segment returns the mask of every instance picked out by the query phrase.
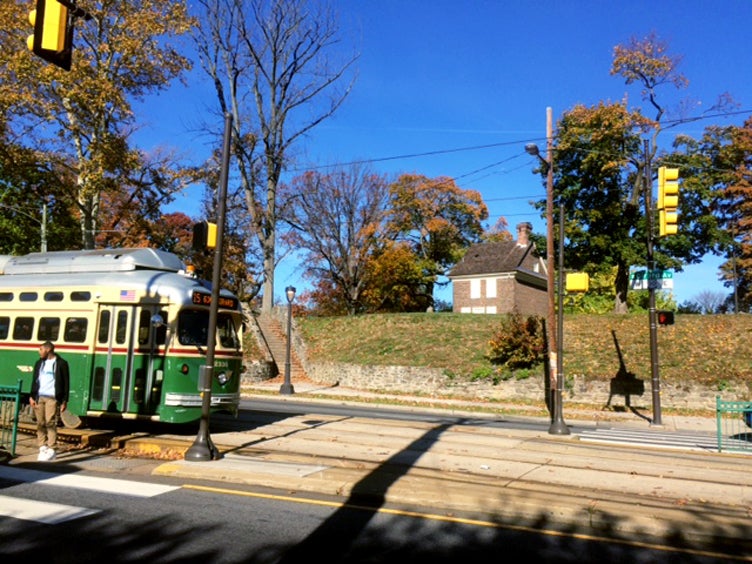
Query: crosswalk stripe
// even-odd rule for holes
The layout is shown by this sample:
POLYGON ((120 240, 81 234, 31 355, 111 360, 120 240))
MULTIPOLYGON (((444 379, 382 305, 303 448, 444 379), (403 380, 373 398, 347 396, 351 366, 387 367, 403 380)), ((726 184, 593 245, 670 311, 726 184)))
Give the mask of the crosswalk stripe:
POLYGON ((98 513, 99 510, 47 502, 23 499, 0 495, 0 515, 8 517, 47 524, 56 524, 98 513))
POLYGON ((82 489, 93 491, 138 497, 151 497, 179 489, 181 486, 174 486, 128 480, 89 476, 74 473, 70 474, 58 474, 41 471, 15 468, 10 466, 0 466, 0 478, 18 482, 32 482, 55 486, 82 489))
POLYGON ((578 434, 580 439, 584 441, 617 444, 634 444, 667 448, 698 450, 718 450, 717 438, 711 435, 671 433, 648 430, 616 429, 598 429, 590 431, 584 431, 578 434))

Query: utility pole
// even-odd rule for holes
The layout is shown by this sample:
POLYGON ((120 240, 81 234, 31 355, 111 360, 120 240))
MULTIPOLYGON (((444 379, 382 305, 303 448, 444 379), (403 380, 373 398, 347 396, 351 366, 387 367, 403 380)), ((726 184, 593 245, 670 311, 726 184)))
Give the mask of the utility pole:
POLYGON ((546 330, 548 370, 548 395, 546 399, 553 423, 555 422, 557 369, 557 344, 555 308, 555 281, 553 209, 554 192, 553 177, 553 121, 552 108, 547 106, 547 152, 545 160, 540 154, 539 149, 535 143, 529 143, 524 147, 527 153, 538 158, 546 169, 546 221, 547 225, 546 246, 547 296, 547 312, 545 324, 546 330))

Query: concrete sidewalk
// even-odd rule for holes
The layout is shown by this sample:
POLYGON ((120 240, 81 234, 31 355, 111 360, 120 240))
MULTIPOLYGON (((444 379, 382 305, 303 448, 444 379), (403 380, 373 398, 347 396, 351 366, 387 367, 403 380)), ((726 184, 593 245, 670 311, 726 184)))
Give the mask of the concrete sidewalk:
MULTIPOLYGON (((275 488, 295 494, 333 495, 347 503, 416 508, 446 515, 464 514, 519 526, 534 526, 544 523, 590 534, 599 533, 715 543, 747 543, 752 536, 752 481, 749 477, 751 456, 689 448, 669 449, 630 445, 598 444, 581 440, 581 433, 602 429, 645 429, 662 434, 711 438, 715 433, 715 418, 679 416, 664 417, 664 425, 657 429, 633 413, 615 413, 592 422, 587 411, 566 422, 573 431, 568 435, 551 435, 549 418, 479 411, 480 405, 460 400, 430 401, 437 413, 449 414, 469 423, 431 423, 316 414, 316 404, 347 403, 387 404, 390 408, 426 410, 420 398, 397 397, 354 390, 297 385, 293 396, 274 395, 276 383, 268 383, 258 393, 285 401, 306 401, 310 407, 305 414, 291 415, 233 432, 212 433, 212 439, 224 457, 215 461, 193 462, 179 458, 154 468, 155 475, 275 488)), ((177 448, 181 437, 169 437, 177 448)), ((134 441, 128 448, 139 448, 134 441)))

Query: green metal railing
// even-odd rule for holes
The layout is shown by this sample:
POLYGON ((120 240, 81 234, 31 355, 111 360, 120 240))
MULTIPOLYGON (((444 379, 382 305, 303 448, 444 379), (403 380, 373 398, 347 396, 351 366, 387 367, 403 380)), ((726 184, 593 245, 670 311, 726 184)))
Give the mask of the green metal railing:
POLYGON ((752 454, 752 401, 722 401, 720 396, 716 396, 717 439, 719 452, 726 451, 748 452, 752 454))
POLYGON ((22 381, 19 380, 17 387, 0 387, 0 449, 4 449, 9 451, 11 456, 15 456, 17 439, 19 416, 21 395, 22 381))

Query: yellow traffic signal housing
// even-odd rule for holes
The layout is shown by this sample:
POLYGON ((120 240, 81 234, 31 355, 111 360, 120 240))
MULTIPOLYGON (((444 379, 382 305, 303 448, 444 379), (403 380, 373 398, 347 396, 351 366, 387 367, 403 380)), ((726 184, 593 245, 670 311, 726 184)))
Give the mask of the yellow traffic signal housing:
POLYGON ((660 167, 658 170, 658 201, 657 206, 659 214, 659 235, 663 236, 676 234, 678 231, 678 209, 679 191, 678 176, 679 170, 675 168, 660 167))
POLYGON ((587 292, 589 288, 589 275, 585 272, 578 272, 576 273, 566 273, 566 279, 565 288, 567 292, 587 292))
POLYGON ((36 0, 36 8, 29 13, 29 21, 34 27, 34 33, 28 37, 27 42, 29 49, 45 60, 66 70, 70 70, 72 55, 72 44, 73 28, 68 8, 57 0, 36 0))
POLYGON ((206 221, 195 223, 193 230, 193 237, 192 246, 194 250, 214 249, 216 247, 217 239, 217 224, 206 221))

